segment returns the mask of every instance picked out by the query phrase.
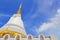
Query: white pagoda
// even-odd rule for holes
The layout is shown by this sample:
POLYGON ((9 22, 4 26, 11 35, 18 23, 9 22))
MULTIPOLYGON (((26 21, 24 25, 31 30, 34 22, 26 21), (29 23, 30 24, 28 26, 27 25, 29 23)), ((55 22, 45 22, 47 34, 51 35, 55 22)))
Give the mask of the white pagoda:
POLYGON ((21 4, 16 14, 14 14, 6 24, 1 28, 0 29, 0 36, 4 36, 6 34, 10 34, 11 37, 13 37, 17 35, 18 34, 20 34, 22 36, 26 35, 26 32, 25 31, 23 22, 21 18, 21 4))

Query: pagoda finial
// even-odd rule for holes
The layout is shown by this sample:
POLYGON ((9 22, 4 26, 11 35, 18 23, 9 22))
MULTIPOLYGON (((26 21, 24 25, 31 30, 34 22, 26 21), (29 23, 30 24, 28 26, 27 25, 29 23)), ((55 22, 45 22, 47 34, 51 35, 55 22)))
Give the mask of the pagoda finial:
POLYGON ((16 14, 20 14, 21 12, 21 8, 22 4, 20 4, 20 6, 16 14))

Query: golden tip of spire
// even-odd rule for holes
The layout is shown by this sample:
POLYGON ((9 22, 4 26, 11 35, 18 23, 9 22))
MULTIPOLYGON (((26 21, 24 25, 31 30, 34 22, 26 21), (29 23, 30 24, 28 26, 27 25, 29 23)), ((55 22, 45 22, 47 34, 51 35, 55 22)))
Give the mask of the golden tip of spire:
POLYGON ((20 6, 17 12, 17 14, 20 14, 21 13, 21 9, 22 5, 21 3, 20 6))
POLYGON ((20 7, 19 10, 18 9, 17 14, 20 14, 21 12, 20 7))

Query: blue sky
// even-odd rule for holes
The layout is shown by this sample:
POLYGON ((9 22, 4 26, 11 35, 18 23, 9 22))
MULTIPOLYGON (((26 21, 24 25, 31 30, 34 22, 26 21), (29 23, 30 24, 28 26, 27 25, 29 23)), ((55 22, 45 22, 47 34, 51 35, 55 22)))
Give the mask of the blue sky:
POLYGON ((60 21, 59 17, 60 19, 60 13, 59 15, 60 11, 59 13, 60 5, 60 0, 0 0, 0 27, 2 27, 6 22, 7 24, 7 22, 13 14, 15 14, 18 9, 18 8, 21 2, 22 4, 22 10, 21 8, 22 12, 21 11, 22 15, 22 19, 24 23, 27 34, 31 34, 35 36, 39 35, 40 34, 48 35, 53 34, 55 34, 59 40, 60 35, 59 37, 60 31, 59 33, 60 29, 60 26, 59 28, 60 25, 59 26, 60 23, 59 19, 60 21))

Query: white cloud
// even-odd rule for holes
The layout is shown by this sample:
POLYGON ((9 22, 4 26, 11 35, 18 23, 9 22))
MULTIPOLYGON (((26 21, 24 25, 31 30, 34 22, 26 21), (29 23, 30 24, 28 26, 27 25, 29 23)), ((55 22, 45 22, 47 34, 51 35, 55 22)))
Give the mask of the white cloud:
MULTIPOLYGON (((34 3, 36 3, 37 4, 36 11, 34 11, 34 15, 33 13, 31 17, 33 19, 37 17, 39 16, 37 15, 40 15, 42 13, 48 14, 51 10, 49 10, 52 6, 54 2, 54 0, 42 0, 44 1, 40 0, 36 0, 38 1, 34 0, 34 3)), ((31 12, 33 12, 33 8, 32 6, 31 12)), ((34 5, 35 5, 36 4, 34 4, 34 5)), ((53 9, 52 10, 53 12, 53 9)))
POLYGON ((11 15, 4 14, 0 14, 0 18, 2 16, 10 17, 11 15))
POLYGON ((37 30, 38 33, 45 31, 51 28, 55 28, 60 26, 60 8, 59 10, 58 8, 57 13, 54 17, 49 19, 51 22, 44 23, 41 25, 40 26, 37 30))

